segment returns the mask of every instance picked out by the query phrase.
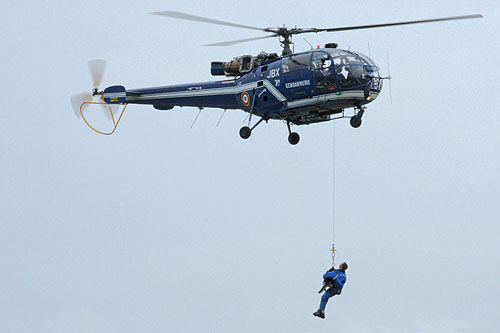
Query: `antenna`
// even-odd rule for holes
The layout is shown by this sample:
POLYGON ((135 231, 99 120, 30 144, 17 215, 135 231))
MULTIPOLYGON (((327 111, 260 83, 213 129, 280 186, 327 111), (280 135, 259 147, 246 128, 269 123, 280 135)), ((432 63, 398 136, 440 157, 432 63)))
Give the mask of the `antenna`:
POLYGON ((216 125, 217 128, 218 126, 225 114, 227 110, 228 109, 224 109, 224 110, 219 120, 216 125))
POLYGON ((312 51, 314 49, 312 45, 304 38, 306 37, 303 37, 304 41, 306 41, 306 42, 311 48, 312 51))
POLYGON ((199 107, 199 111, 191 126, 192 129, 195 124, 199 116, 203 109, 203 107, 199 107))
POLYGON ((392 94, 391 83, 390 66, 389 57, 389 53, 387 50, 387 57, 388 73, 388 77, 387 77, 389 81, 389 86, 390 100, 392 106, 392 94))

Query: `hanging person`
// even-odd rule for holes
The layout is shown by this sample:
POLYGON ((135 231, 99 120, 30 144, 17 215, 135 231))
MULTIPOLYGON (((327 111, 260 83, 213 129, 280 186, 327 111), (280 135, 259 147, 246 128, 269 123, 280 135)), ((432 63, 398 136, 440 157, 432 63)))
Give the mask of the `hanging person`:
POLYGON ((321 297, 320 308, 312 314, 323 319, 325 318, 325 312, 326 305, 329 299, 334 296, 341 294, 342 289, 346 281, 346 276, 345 272, 349 266, 344 262, 339 265, 339 268, 337 270, 333 267, 323 275, 324 283, 324 287, 320 291, 321 293, 324 289, 328 288, 321 297))

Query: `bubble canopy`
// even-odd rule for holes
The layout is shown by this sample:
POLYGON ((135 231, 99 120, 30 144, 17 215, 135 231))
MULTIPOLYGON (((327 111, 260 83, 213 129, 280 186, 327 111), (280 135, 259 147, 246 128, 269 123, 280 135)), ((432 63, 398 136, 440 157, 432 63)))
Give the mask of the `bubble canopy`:
POLYGON ((347 63, 355 65, 365 65, 369 66, 374 67, 378 70, 378 68, 375 64, 372 59, 365 55, 359 52, 354 52, 343 50, 331 48, 323 49, 330 54, 334 60, 334 63, 339 65, 343 63, 343 64, 347 63))
POLYGON ((341 88, 352 88, 366 83, 371 79, 371 88, 380 91, 382 85, 381 84, 380 75, 378 71, 379 69, 369 57, 361 53, 333 48, 322 49, 329 54, 332 58, 335 71, 339 81, 341 88))

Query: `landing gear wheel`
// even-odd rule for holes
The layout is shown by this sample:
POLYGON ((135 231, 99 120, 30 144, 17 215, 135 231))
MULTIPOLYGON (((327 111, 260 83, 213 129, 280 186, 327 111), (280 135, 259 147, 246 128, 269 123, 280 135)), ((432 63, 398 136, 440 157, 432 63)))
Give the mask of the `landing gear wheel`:
POLYGON ((245 126, 241 128, 239 132, 240 137, 244 139, 248 139, 251 135, 251 129, 249 127, 245 126))
POLYGON ((354 116, 350 118, 350 123, 353 128, 357 128, 361 126, 362 122, 361 117, 355 116, 354 116))
POLYGON ((289 143, 293 145, 295 145, 300 141, 300 137, 298 133, 294 132, 293 132, 289 134, 288 139, 289 143))

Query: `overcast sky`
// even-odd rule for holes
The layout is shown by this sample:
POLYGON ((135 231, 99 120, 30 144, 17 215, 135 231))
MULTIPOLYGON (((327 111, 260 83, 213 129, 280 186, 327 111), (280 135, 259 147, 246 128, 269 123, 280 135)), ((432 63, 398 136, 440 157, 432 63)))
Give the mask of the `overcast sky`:
MULTIPOLYGON (((500 244, 500 168, 499 57, 500 10, 496 1, 337 1, 323 2, 219 1, 210 5, 204 1, 1 1, 0 6, 0 80, 2 95, 0 102, 0 332, 497 332, 500 325, 500 244), (147 14, 159 10, 173 10, 260 27, 290 26, 323 28, 482 13, 484 19, 303 36, 313 45, 338 42, 340 48, 369 52, 386 76, 389 51, 393 100, 390 104, 388 84, 367 110, 360 129, 353 129, 346 120, 293 128, 302 136, 298 146, 288 145, 286 124, 274 120, 259 126, 247 141, 237 135, 247 114, 229 110, 216 128, 222 110, 205 109, 192 129, 197 108, 176 108, 162 113, 149 106, 130 105, 114 136, 102 136, 91 131, 73 113, 68 96, 93 88, 86 62, 97 57, 109 61, 102 87, 118 84, 133 88, 211 80, 210 61, 227 61, 238 55, 281 51, 275 38, 222 48, 199 45, 260 36, 256 31, 179 20, 147 14), (329 301, 325 321, 312 316, 319 304, 322 275, 329 267, 332 236, 333 133, 336 129, 336 169, 335 236, 337 262, 346 261, 350 264, 343 294, 329 301)), ((296 52, 310 48, 300 35, 294 39, 296 52)))

